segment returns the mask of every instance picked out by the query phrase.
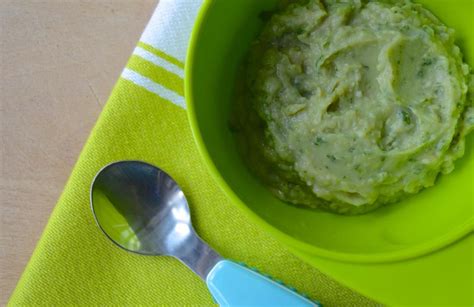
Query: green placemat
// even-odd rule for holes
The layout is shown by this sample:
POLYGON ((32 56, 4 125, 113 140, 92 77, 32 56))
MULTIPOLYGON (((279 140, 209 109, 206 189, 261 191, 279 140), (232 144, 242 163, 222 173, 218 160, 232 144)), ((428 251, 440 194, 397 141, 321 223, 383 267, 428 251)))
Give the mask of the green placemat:
POLYGON ((183 63, 189 32, 200 2, 193 0, 162 0, 109 99, 77 163, 32 257, 10 300, 10 305, 173 305, 180 306, 193 304, 209 305, 214 303, 204 283, 182 264, 173 258, 135 255, 118 248, 104 236, 96 225, 89 205, 89 189, 93 177, 102 166, 113 161, 125 159, 143 160, 158 166, 170 174, 182 187, 191 207, 193 223, 199 235, 224 256, 247 264, 269 274, 328 306, 370 306, 373 302, 342 286, 292 255, 280 244, 249 221, 221 192, 208 173, 197 151, 188 122, 183 97, 183 63))

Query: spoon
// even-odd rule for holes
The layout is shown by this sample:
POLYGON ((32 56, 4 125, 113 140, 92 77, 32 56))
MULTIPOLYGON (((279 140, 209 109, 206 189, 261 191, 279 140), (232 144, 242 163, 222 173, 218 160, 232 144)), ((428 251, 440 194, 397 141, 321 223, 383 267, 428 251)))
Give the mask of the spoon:
POLYGON ((118 246, 129 251, 146 255, 166 255, 176 257, 205 281, 213 297, 219 305, 241 305, 318 306, 317 304, 274 281, 254 271, 222 257, 205 243, 195 232, 191 223, 189 207, 183 192, 178 185, 167 173, 152 165, 138 161, 120 161, 105 166, 94 178, 91 189, 91 206, 97 223, 104 233, 118 246))

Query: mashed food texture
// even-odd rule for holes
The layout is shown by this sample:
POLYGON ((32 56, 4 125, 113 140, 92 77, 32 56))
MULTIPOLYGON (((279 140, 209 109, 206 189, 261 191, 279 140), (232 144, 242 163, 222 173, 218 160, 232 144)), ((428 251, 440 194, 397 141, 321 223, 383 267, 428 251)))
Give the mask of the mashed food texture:
POLYGON ((252 46, 237 88, 238 96, 231 121, 243 156, 252 170, 277 197, 289 203, 330 210, 338 213, 353 214, 363 213, 385 204, 395 202, 424 188, 432 186, 440 173, 450 173, 453 169, 453 162, 464 154, 465 136, 474 126, 471 74, 467 65, 463 63, 461 52, 454 42, 454 32, 423 7, 408 1, 383 0, 377 1, 347 0, 304 0, 294 1, 268 16, 262 32, 252 46))

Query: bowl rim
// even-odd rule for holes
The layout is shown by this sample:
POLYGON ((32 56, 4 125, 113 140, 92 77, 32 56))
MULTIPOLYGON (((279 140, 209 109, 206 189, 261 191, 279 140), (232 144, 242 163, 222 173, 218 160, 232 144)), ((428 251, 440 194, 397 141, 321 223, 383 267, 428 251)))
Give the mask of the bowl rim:
POLYGON ((387 252, 375 253, 360 253, 340 252, 329 249, 316 246, 285 233, 269 223, 250 209, 237 195, 226 182, 220 173, 212 159, 205 145, 195 112, 193 84, 194 77, 192 73, 195 65, 195 51, 199 41, 199 36, 203 24, 207 17, 208 12, 211 8, 215 0, 204 0, 196 17, 191 33, 186 56, 185 71, 184 75, 186 108, 189 121, 195 143, 207 169, 216 183, 224 192, 228 199, 240 209, 253 222, 275 238, 284 245, 289 245, 292 247, 309 254, 339 261, 357 263, 379 263, 399 261, 408 259, 431 253, 452 243, 460 239, 474 231, 474 217, 472 217, 456 227, 445 233, 435 238, 400 250, 387 252))

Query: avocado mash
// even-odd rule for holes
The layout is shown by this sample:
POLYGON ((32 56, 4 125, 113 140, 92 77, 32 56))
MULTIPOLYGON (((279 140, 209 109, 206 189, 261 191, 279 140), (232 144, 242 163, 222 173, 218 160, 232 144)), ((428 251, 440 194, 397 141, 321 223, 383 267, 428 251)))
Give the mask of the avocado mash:
POLYGON ((324 209, 343 214, 357 214, 367 212, 385 204, 392 203, 432 185, 440 173, 446 174, 453 170, 453 162, 464 154, 465 136, 474 126, 474 112, 472 96, 473 79, 468 66, 463 63, 460 49, 454 44, 454 31, 443 24, 431 13, 420 5, 407 1, 384 0, 376 1, 350 0, 304 0, 294 1, 268 16, 262 32, 252 45, 237 88, 237 97, 231 124, 236 133, 241 153, 251 169, 276 196, 289 203, 324 209))

